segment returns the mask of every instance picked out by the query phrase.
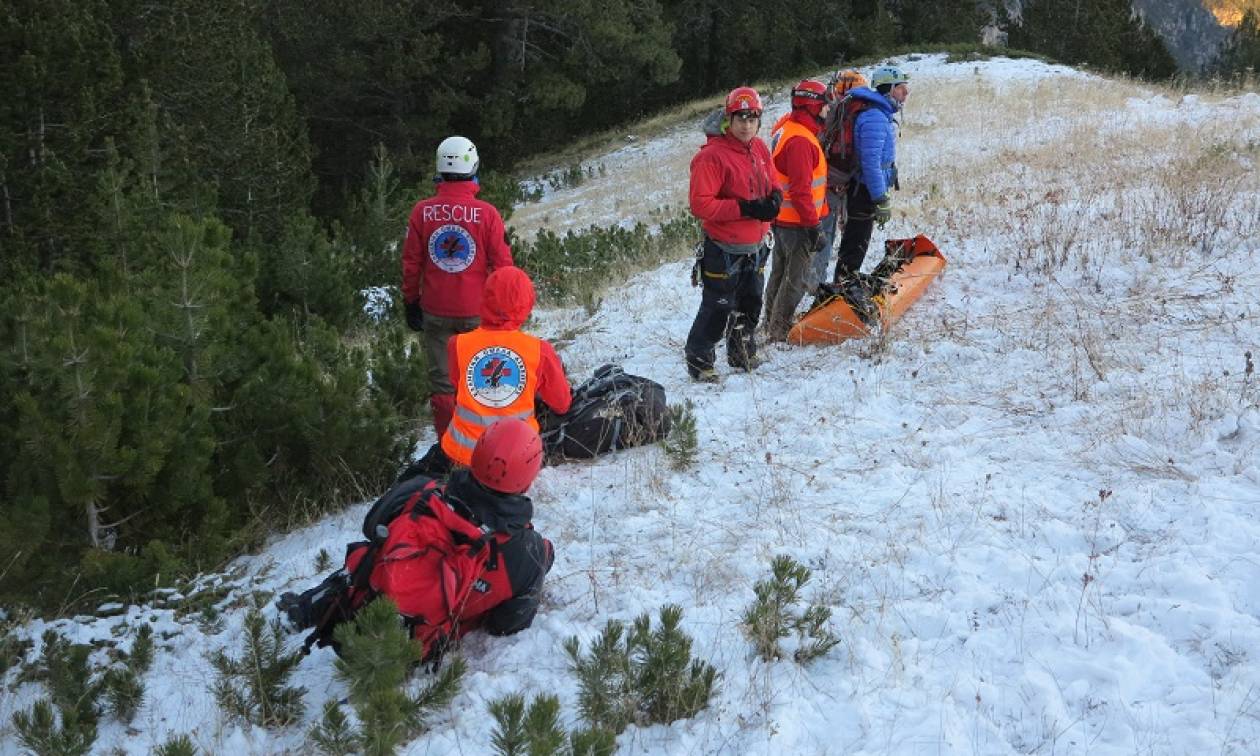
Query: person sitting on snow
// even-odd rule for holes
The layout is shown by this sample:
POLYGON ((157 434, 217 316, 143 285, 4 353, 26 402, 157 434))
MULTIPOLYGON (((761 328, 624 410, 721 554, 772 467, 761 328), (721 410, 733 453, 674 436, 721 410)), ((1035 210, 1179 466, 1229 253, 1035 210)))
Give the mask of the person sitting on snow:
POLYGON ((345 566, 303 594, 284 593, 276 605, 292 630, 315 628, 305 645, 336 646, 332 631, 379 594, 394 600, 414 637, 424 645, 424 657, 436 660, 450 642, 479 627, 494 635, 509 635, 528 628, 537 613, 545 576, 554 561, 554 545, 532 528, 533 505, 526 493, 542 467, 543 451, 540 435, 522 419, 508 418, 494 423, 481 434, 471 456, 469 469, 455 470, 444 485, 422 475, 403 479, 379 499, 365 519, 364 532, 370 540, 349 545, 345 566), (482 560, 479 571, 468 567, 478 555, 482 560), (451 553, 438 558, 444 547, 451 553))

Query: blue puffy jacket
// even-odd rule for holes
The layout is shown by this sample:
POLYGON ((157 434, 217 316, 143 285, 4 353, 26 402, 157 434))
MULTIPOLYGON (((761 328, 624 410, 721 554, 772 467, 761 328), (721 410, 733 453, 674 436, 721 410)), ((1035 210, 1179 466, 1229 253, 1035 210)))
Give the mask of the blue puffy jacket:
POLYGON ((897 110, 896 102, 868 87, 860 87, 849 93, 868 102, 870 106, 856 116, 854 128, 854 148, 858 162, 856 175, 859 181, 865 183, 873 200, 880 200, 887 196, 895 177, 896 145, 896 124, 893 117, 897 110))

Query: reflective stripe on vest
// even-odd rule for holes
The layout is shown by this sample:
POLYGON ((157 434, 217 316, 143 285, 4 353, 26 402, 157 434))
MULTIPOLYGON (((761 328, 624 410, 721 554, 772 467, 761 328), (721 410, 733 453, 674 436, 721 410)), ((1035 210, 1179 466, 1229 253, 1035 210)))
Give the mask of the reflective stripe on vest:
POLYGON ((451 422, 441 440, 442 449, 452 461, 466 466, 471 464, 472 450, 485 429, 498 420, 512 418, 523 419, 537 430, 539 425, 533 415, 542 343, 538 338, 516 331, 497 331, 478 328, 470 332, 454 336, 457 366, 459 370, 455 384, 455 408, 451 422))
MULTIPOLYGON (((821 219, 828 214, 825 195, 826 191, 827 163, 817 136, 806 127, 798 122, 789 119, 781 122, 772 136, 773 151, 772 160, 778 156, 787 142, 794 137, 804 137, 813 147, 816 154, 816 161, 811 176, 811 196, 817 217, 821 219)), ((791 199, 789 191, 789 178, 774 164, 774 169, 779 187, 783 194, 783 201, 776 221, 797 224, 802 222, 801 216, 791 199)))

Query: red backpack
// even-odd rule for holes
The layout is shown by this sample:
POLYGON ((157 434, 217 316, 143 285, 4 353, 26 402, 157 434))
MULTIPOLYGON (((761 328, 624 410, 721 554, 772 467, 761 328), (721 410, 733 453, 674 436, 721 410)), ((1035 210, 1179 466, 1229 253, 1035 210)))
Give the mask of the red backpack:
POLYGON ((857 167, 854 145, 854 127, 857 116, 872 104, 867 100, 848 94, 835 104, 828 116, 823 135, 822 146, 827 158, 829 171, 851 176, 857 167))
POLYGON ((343 595, 326 611, 306 644, 331 645, 334 626, 351 619, 363 605, 382 593, 394 601, 412 634, 423 645, 423 659, 438 659, 448 643, 475 627, 477 618, 513 595, 506 569, 500 569, 499 546, 511 537, 478 524, 476 516, 460 501, 445 495, 436 481, 427 481, 421 486, 403 492, 406 496, 384 497, 370 510, 363 529, 372 540, 348 545, 344 571, 346 578, 343 595))

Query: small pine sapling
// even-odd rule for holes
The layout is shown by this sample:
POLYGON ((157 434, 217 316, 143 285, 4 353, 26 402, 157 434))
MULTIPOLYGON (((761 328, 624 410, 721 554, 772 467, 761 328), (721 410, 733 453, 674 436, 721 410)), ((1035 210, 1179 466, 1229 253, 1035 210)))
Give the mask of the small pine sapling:
POLYGON ((525 698, 519 694, 511 694, 488 702, 488 708, 496 723, 496 728, 492 735, 492 743, 498 756, 522 756, 529 753, 524 721, 525 717, 525 698))
POLYGON ((592 727, 572 731, 570 738, 570 756, 612 756, 616 748, 616 735, 608 730, 596 727, 592 727))
POLYGON ((785 653, 779 642, 796 632, 799 642, 792 656, 800 664, 825 654, 840 641, 825 627, 831 616, 830 608, 813 604, 801 612, 797 607, 802 589, 812 576, 810 570, 786 555, 781 555, 772 561, 772 578, 760 581, 754 585, 755 602, 745 611, 743 622, 744 633, 763 660, 770 661, 784 658, 785 653))
POLYGON ((92 681, 88 661, 91 649, 85 645, 71 645, 53 630, 44 633, 41 657, 31 669, 24 671, 23 680, 45 682, 50 697, 36 702, 31 710, 15 712, 13 719, 14 728, 23 745, 38 754, 76 754, 87 753, 96 739, 99 714, 95 702, 100 693, 100 683, 92 681))
POLYGON ((110 669, 102 679, 107 707, 120 722, 127 723, 131 722, 143 701, 145 690, 142 678, 152 664, 154 649, 151 626, 143 624, 139 629, 123 667, 110 669))
POLYGON ((455 658, 441 670, 431 683, 414 696, 408 696, 402 687, 410 673, 420 661, 421 647, 409 634, 401 622, 395 604, 382 596, 358 613, 353 624, 342 624, 333 634, 341 649, 341 656, 336 663, 337 676, 350 686, 350 700, 363 726, 357 737, 360 752, 367 754, 392 754, 399 745, 428 731, 427 717, 436 709, 450 702, 458 692, 466 667, 462 659, 455 658))
POLYGON ((304 706, 302 700, 305 689, 285 685, 303 656, 300 651, 286 653, 285 635, 278 621, 267 623, 260 612, 254 608, 246 615, 244 647, 239 658, 228 657, 221 649, 212 655, 211 662, 219 674, 213 690, 221 708, 231 716, 266 727, 289 725, 303 714, 304 706))
POLYGON ((316 557, 314 566, 317 573, 323 573, 328 571, 332 565, 332 558, 327 549, 321 548, 316 557))
POLYGON ((47 699, 39 699, 29 711, 18 711, 13 718, 13 725, 19 741, 25 748, 40 756, 81 756, 90 752, 96 737, 95 722, 80 722, 76 710, 62 709, 62 720, 58 723, 54 707, 47 699))
POLYGON ((130 669, 126 667, 111 669, 104 676, 103 683, 106 707, 120 722, 127 723, 131 722, 143 701, 145 691, 143 683, 138 675, 130 669))
POLYGON ((595 728, 578 730, 567 734, 560 720, 560 701, 555 695, 539 694, 526 708, 524 696, 513 693, 490 702, 488 707, 497 724, 492 740, 497 756, 610 756, 615 749, 615 735, 609 731, 595 728))
POLYGON ((692 638, 680 630, 683 609, 676 605, 665 605, 660 611, 660 625, 652 630, 647 614, 636 619, 628 643, 635 670, 635 686, 640 698, 640 710, 646 714, 647 722, 667 724, 681 718, 690 718, 706 707, 713 692, 717 672, 708 662, 691 659, 692 638))
POLYGON ((19 666, 32 645, 30 641, 18 638, 16 634, 9 632, 0 638, 0 676, 4 675, 9 669, 19 666))
POLYGON ((696 461, 698 448, 698 436, 693 401, 687 398, 683 403, 671 405, 669 411, 671 422, 669 432, 661 444, 670 460, 670 466, 676 470, 683 470, 692 466, 696 461))
POLYGON ((178 735, 170 738, 160 746, 154 750, 154 756, 196 756, 198 750, 188 735, 178 735))
POLYGON ((358 742, 356 734, 342 710, 338 701, 331 700, 325 703, 322 719, 311 730, 308 738, 315 746, 319 753, 325 756, 348 756, 358 751, 358 742))
POLYGON ((653 630, 648 614, 637 617, 628 633, 622 622, 610 621, 587 655, 582 655, 580 643, 575 636, 564 642, 571 666, 579 681, 579 708, 584 719, 595 729, 618 734, 630 724, 646 725, 669 722, 693 716, 707 706, 715 689, 717 671, 706 662, 691 658, 691 638, 680 630, 682 607, 668 605, 660 609, 660 625, 653 630))

